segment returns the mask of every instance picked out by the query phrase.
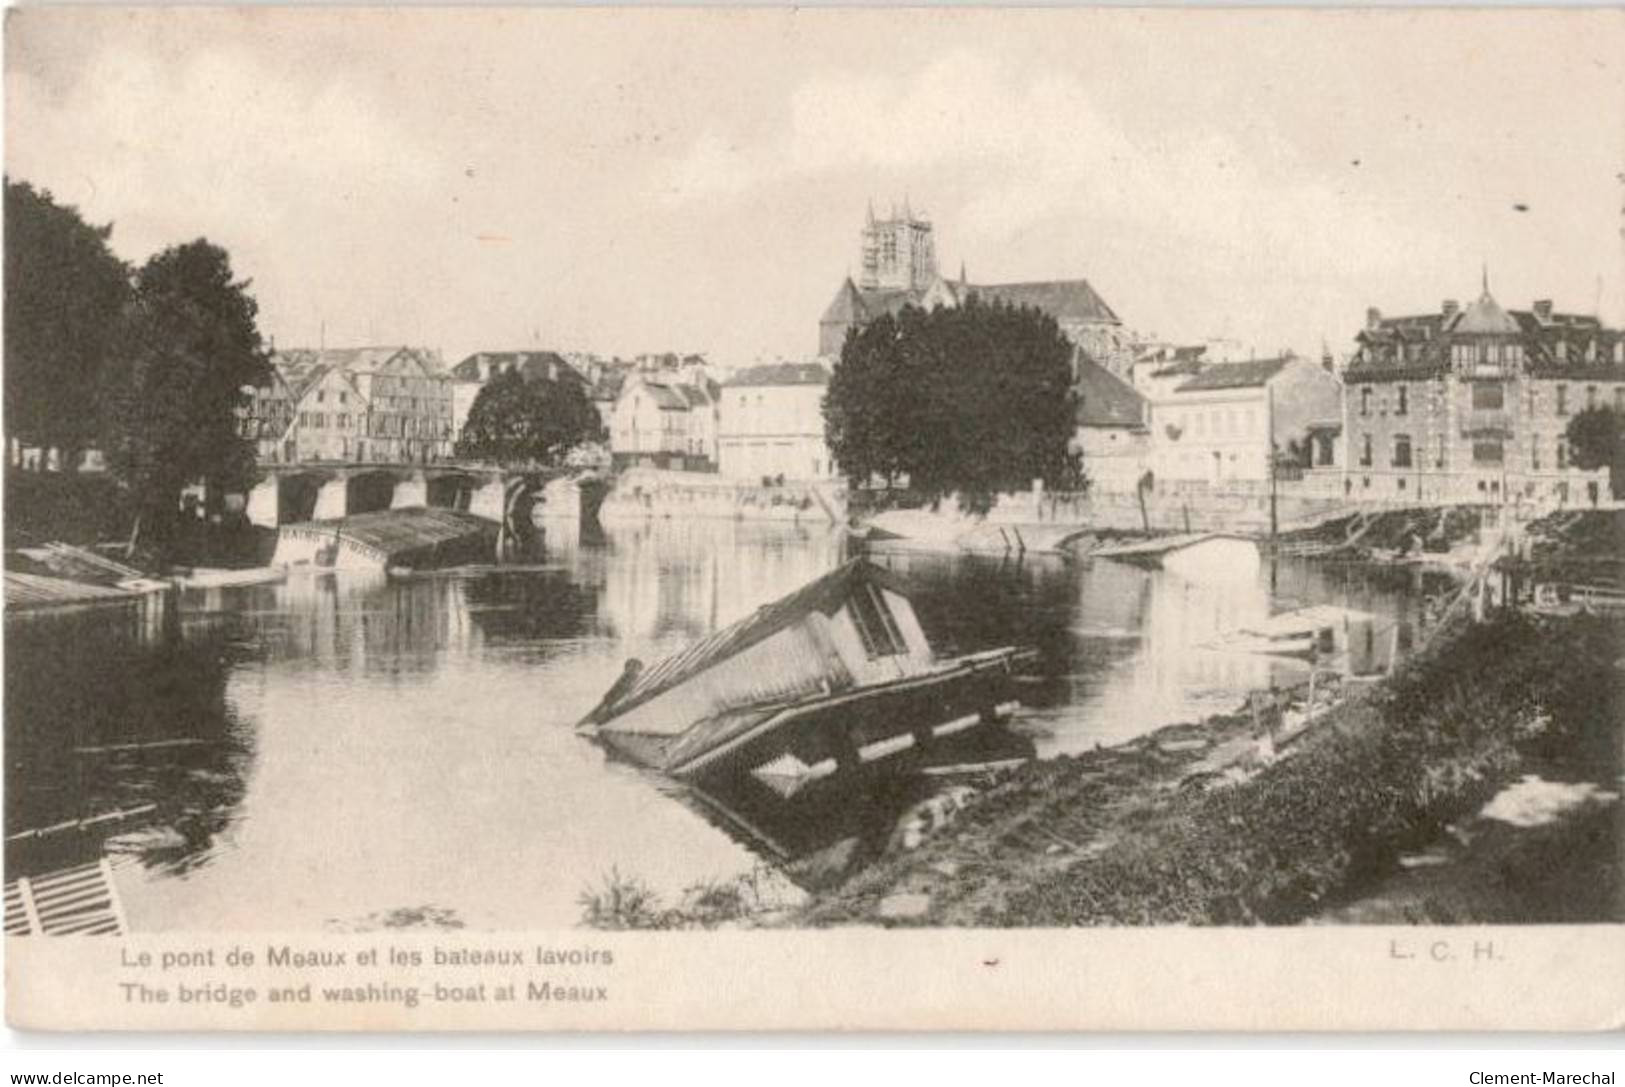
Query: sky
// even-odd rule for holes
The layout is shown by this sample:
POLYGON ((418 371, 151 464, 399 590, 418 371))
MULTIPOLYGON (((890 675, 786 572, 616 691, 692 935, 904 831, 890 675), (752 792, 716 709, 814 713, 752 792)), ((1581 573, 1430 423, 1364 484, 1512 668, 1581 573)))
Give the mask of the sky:
POLYGON ((1247 350, 1345 351, 1371 305, 1390 313, 1432 311, 1446 298, 1476 298, 1484 271, 1502 304, 1524 308, 1537 297, 1625 324, 1625 11, 770 10, 32 9, 6 12, 5 169, 113 228, 113 248, 131 262, 200 235, 225 246, 260 304, 261 329, 281 346, 411 343, 440 348, 451 362, 475 350, 704 351, 725 367, 813 353, 821 311, 856 264, 865 207, 906 202, 933 222, 941 270, 979 282, 1087 278, 1133 331, 1180 342, 1225 338, 1247 350))

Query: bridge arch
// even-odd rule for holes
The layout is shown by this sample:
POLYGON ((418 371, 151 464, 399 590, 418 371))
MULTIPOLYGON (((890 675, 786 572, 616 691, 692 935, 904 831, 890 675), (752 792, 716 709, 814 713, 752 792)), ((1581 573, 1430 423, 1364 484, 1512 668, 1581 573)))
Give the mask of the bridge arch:
POLYGON ((380 468, 359 470, 349 474, 346 481, 345 507, 341 515, 346 515, 387 510, 394 506, 397 485, 405 479, 410 479, 411 473, 402 473, 397 470, 380 468))
POLYGON ((430 507, 465 511, 469 510, 476 490, 481 482, 473 473, 459 469, 431 470, 424 471, 425 483, 425 504, 430 507))

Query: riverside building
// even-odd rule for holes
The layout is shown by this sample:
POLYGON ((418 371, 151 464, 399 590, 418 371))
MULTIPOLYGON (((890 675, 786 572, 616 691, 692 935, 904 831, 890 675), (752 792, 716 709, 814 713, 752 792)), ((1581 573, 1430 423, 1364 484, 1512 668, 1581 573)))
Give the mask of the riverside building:
POLYGON ((1597 504, 1609 496, 1607 469, 1584 471, 1573 465, 1566 437, 1567 424, 1579 410, 1606 406, 1625 414, 1625 340, 1619 330, 1605 327, 1597 316, 1558 312, 1549 300, 1536 301, 1526 310, 1505 310, 1491 294, 1486 276, 1480 297, 1467 307, 1448 299, 1434 312, 1389 318, 1373 307, 1356 339, 1359 347, 1344 371, 1344 425, 1348 454, 1347 494, 1356 500, 1409 501, 1530 502, 1542 505, 1597 504))

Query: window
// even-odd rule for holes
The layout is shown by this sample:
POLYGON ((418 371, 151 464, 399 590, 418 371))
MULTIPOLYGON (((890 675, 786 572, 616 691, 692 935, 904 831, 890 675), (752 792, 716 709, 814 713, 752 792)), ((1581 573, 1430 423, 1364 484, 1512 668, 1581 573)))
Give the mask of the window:
POLYGON ((1537 436, 1530 444, 1531 454, 1531 469, 1537 471, 1541 469, 1540 440, 1537 436))
POLYGON ((1597 388, 1594 386, 1588 386, 1586 390, 1586 407, 1588 411, 1597 408, 1597 388))
POLYGON ((1614 410, 1616 413, 1625 414, 1625 386, 1617 386, 1614 390, 1614 410))
POLYGON ((882 657, 903 655, 907 651, 905 643, 880 589, 872 584, 864 583, 850 597, 852 619, 867 656, 871 659, 882 657))
POLYGON ((1568 466, 1568 445, 1565 439, 1559 438, 1557 442, 1556 451, 1556 465, 1559 470, 1565 470, 1568 466))
POLYGON ((1567 401, 1567 386, 1559 383, 1556 387, 1556 414, 1562 416, 1568 414, 1567 401))
POLYGON ((1360 459, 1361 466, 1370 466, 1372 463, 1372 442, 1370 434, 1363 434, 1362 441, 1360 459))
POLYGON ((325 390, 320 390, 320 388, 317 392, 317 396, 316 398, 318 403, 324 402, 325 396, 325 390))
POLYGON ((1473 382, 1472 387, 1472 409, 1477 410, 1502 410, 1504 406, 1504 387, 1498 382, 1473 382))
POLYGON ((1497 440, 1478 440, 1473 442, 1473 462, 1478 465, 1502 465, 1504 456, 1503 441, 1497 440))
POLYGON ((1398 468, 1408 468, 1412 466, 1412 448, 1410 436, 1406 434, 1399 434, 1394 436, 1394 445, 1392 457, 1392 466, 1398 468))
POLYGON ((1396 411, 1396 415, 1404 415, 1408 414, 1408 386, 1402 382, 1397 389, 1397 395, 1398 397, 1396 411))
POLYGON ((1363 386, 1361 390, 1360 405, 1360 414, 1363 416, 1370 416, 1370 410, 1371 390, 1369 386, 1363 386))
POLYGON ((1435 454, 1434 467, 1442 470, 1445 466, 1445 437, 1441 434, 1435 437, 1435 454))

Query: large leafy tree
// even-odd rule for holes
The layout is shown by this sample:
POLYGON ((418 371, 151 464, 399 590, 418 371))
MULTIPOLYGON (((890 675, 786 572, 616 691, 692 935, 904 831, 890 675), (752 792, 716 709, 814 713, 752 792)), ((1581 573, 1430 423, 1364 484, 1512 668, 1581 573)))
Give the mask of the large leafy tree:
POLYGON ((137 272, 133 301, 124 318, 121 358, 108 369, 102 442, 112 471, 132 490, 138 512, 135 533, 150 531, 162 549, 175 522, 181 489, 193 481, 204 480, 211 495, 247 489, 255 481, 254 447, 240 434, 237 410, 245 401, 244 388, 260 384, 269 378, 269 361, 256 325, 257 304, 248 292, 249 282, 235 280, 226 250, 201 239, 157 253, 137 272))
POLYGON ((1588 470, 1607 467, 1610 471, 1610 489, 1615 498, 1625 497, 1625 417, 1606 406, 1583 410, 1570 419, 1565 436, 1569 445, 1572 463, 1577 467, 1588 470))
POLYGON ((458 457, 507 464, 554 464, 577 445, 602 438, 601 418, 578 382, 526 377, 514 370, 494 377, 481 388, 473 403, 455 449, 458 457))
POLYGON ((878 475, 890 482, 906 475, 910 488, 931 501, 956 493, 965 508, 985 511, 998 493, 1027 489, 1036 478, 1053 487, 1077 487, 1082 481, 1079 456, 1071 448, 1076 406, 1071 369, 1072 347, 1050 316, 1031 308, 984 303, 974 295, 961 307, 906 308, 896 318, 882 317, 849 336, 825 400, 826 436, 841 471, 858 486, 878 475))
POLYGON ((57 204, 50 193, 8 178, 4 185, 4 421, 6 434, 29 444, 60 449, 67 465, 95 439, 97 389, 118 335, 121 314, 130 298, 130 270, 107 247, 111 227, 88 225, 74 208, 57 204))

